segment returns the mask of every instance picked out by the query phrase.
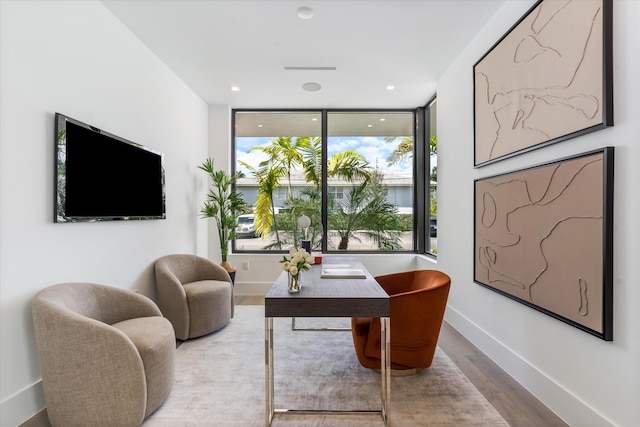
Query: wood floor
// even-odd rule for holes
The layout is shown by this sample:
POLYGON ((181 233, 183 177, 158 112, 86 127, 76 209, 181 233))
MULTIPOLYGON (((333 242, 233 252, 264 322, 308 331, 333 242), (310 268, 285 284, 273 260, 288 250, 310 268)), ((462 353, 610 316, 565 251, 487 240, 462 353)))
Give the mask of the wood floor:
MULTIPOLYGON (((569 426, 498 366, 446 322, 443 325, 439 339, 439 345, 442 349, 508 423, 513 427, 557 427, 569 426)), ((259 305, 264 304, 264 297, 256 296, 236 296, 236 303, 242 305, 259 305)))
MULTIPOLYGON (((552 427, 569 426, 563 421, 486 356, 446 322, 442 328, 439 340, 439 345, 444 351, 482 394, 512 427, 552 427)), ((19 427, 51 427, 46 416, 45 409, 19 427)), ((264 305, 264 297, 258 296, 236 296, 236 305, 264 305)))
POLYGON ((535 397, 445 321, 442 328, 438 344, 464 374, 512 427, 552 427, 569 426, 535 397))

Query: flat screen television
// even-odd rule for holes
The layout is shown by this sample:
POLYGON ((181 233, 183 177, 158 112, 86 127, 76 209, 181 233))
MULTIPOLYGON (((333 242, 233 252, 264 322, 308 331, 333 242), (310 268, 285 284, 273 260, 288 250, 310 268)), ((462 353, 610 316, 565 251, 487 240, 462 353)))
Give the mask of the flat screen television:
POLYGON ((119 137, 59 113, 55 114, 55 150, 56 154, 55 177, 55 222, 76 222, 126 220, 166 219, 164 157, 162 153, 119 137))

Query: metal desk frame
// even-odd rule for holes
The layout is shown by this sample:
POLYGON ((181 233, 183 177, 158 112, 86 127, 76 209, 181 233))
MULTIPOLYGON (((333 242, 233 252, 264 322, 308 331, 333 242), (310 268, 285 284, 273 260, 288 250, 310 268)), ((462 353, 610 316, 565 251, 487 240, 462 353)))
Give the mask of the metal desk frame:
MULTIPOLYGON (((280 311, 276 308, 268 308, 270 296, 278 285, 286 282, 286 277, 281 276, 265 299, 265 423, 267 427, 271 426, 275 414, 352 414, 359 415, 364 414, 381 415, 385 425, 389 425, 391 392, 390 381, 391 372, 390 365, 390 319, 388 315, 384 316, 376 315, 380 312, 379 303, 372 317, 380 317, 381 333, 381 387, 380 391, 381 405, 380 410, 364 410, 302 409, 276 408, 274 402, 274 359, 273 336, 273 317, 280 317, 327 317, 361 317, 368 316, 362 307, 356 309, 352 316, 344 309, 335 313, 320 313, 307 304, 308 314, 305 310, 305 304, 290 305, 285 302, 290 299, 281 293, 271 297, 286 305, 279 304, 280 311)), ((367 278, 377 285, 374 279, 367 272, 367 278)), ((378 302, 382 299, 377 296, 371 297, 378 302)), ((358 301, 363 302, 368 297, 364 296, 358 301)), ((388 299, 385 311, 388 313, 388 299)), ((340 258, 340 262, 345 262, 345 258, 340 258)), ((292 300, 300 295, 298 293, 292 300)), ((292 330, 295 324, 293 320, 292 330)), ((353 261, 352 257, 347 259, 353 261)), ((313 296, 308 299, 313 300, 313 296)), ((340 297, 335 297, 340 301, 340 297)))
POLYGON ((309 409, 297 409, 275 408, 274 403, 274 362, 273 339, 273 317, 267 317, 265 320, 265 364, 266 378, 265 383, 266 405, 266 426, 270 426, 276 413, 305 414, 366 414, 381 415, 386 427, 389 419, 390 389, 390 375, 391 371, 390 366, 390 321, 389 317, 380 317, 381 327, 381 409, 378 411, 351 409, 353 410, 309 409))

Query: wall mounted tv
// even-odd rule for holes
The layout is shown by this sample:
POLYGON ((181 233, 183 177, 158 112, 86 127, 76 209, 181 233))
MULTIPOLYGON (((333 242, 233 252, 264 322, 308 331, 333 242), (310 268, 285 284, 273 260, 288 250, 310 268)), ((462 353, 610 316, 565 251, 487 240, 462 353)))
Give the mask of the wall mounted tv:
POLYGON ((150 148, 137 144, 56 112, 55 119, 55 150, 56 154, 55 177, 55 222, 75 222, 165 219, 165 179, 163 154, 150 148))

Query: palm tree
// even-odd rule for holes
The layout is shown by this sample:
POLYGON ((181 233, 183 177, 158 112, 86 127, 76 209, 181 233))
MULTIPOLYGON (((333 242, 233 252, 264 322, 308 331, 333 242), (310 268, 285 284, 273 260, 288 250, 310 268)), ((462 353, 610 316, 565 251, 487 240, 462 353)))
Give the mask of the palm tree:
POLYGON ((292 200, 293 196, 291 181, 291 175, 294 169, 301 167, 304 163, 302 152, 310 144, 310 138, 279 137, 270 141, 270 145, 264 146, 255 146, 248 150, 248 152, 257 151, 261 151, 269 156, 268 160, 261 162, 260 167, 267 166, 278 170, 275 174, 281 176, 286 176, 288 184, 288 198, 292 200))
POLYGON ((366 181, 370 176, 369 165, 361 154, 351 149, 347 149, 332 156, 328 163, 327 171, 328 177, 336 177, 344 179, 350 182, 366 181))
POLYGON ((350 239, 361 241, 357 235, 358 231, 374 241, 380 250, 394 250, 402 248, 400 237, 400 225, 396 207, 387 201, 387 189, 381 184, 382 176, 380 172, 374 172, 370 178, 346 191, 342 200, 330 200, 329 207, 329 228, 337 231, 340 237, 338 250, 347 250, 350 239))
POLYGON ((278 225, 274 214, 275 210, 275 204, 273 198, 275 190, 278 186, 283 170, 279 168, 272 168, 267 165, 263 165, 257 169, 253 167, 245 162, 239 161, 242 165, 249 169, 256 179, 258 184, 258 188, 256 202, 254 208, 256 233, 260 235, 264 238, 274 229, 278 245, 280 245, 280 240, 278 230, 278 225))
MULTIPOLYGON (((255 209, 256 219, 256 231, 265 238, 272 230, 276 235, 276 242, 267 248, 280 249, 289 242, 288 236, 280 235, 279 230, 286 230, 290 233, 295 231, 289 224, 293 217, 283 220, 280 228, 275 214, 274 195, 275 190, 279 187, 281 178, 287 177, 288 189, 288 196, 286 202, 291 213, 297 212, 293 207, 301 203, 293 194, 291 182, 291 173, 298 168, 303 170, 307 182, 313 186, 302 200, 306 200, 314 206, 307 205, 303 210, 308 216, 312 212, 320 212, 321 201, 320 197, 322 166, 321 138, 308 136, 299 138, 287 137, 279 137, 270 141, 269 145, 252 147, 249 151, 260 151, 268 155, 268 159, 260 163, 257 169, 244 162, 239 163, 248 168, 258 181, 258 190, 255 209)), ((351 182, 366 180, 369 176, 369 167, 363 156, 353 150, 346 150, 333 156, 328 163, 328 176, 339 177, 351 182)), ((316 222, 320 225, 321 221, 316 222)))
MULTIPOLYGON (((413 139, 410 137, 404 137, 400 142, 396 148, 387 159, 387 164, 390 166, 401 163, 405 160, 413 158, 413 139)), ((430 217, 437 217, 437 200, 435 191, 429 184, 430 192, 430 217)), ((433 156, 437 154, 437 136, 431 135, 429 138, 429 155, 433 156)), ((437 182, 437 166, 433 166, 430 176, 430 181, 437 182)), ((387 137, 383 140, 387 143, 393 143, 398 137, 387 137)))
MULTIPOLYGON (((408 159, 412 159, 413 155, 413 137, 403 137, 396 148, 387 159, 387 164, 390 166, 401 163, 408 159)), ((429 152, 430 156, 436 155, 437 149, 437 136, 431 135, 429 139, 429 152)), ((385 137, 383 142, 389 143, 393 143, 399 138, 393 136, 391 137, 385 137)))
POLYGON ((290 202, 286 202, 283 211, 277 215, 280 226, 280 233, 278 241, 264 247, 264 249, 280 249, 292 246, 296 246, 300 240, 299 229, 297 223, 299 217, 303 214, 307 215, 311 220, 311 224, 307 231, 306 239, 310 240, 312 250, 321 250, 323 234, 322 232, 321 195, 320 189, 315 187, 304 187, 290 202))
MULTIPOLYGON (((367 179, 370 176, 368 171, 369 167, 368 163, 361 154, 352 149, 348 149, 332 155, 327 165, 327 175, 330 177, 339 177, 351 182, 367 179)), ((319 137, 300 137, 305 141, 301 145, 300 150, 302 154, 303 161, 302 165, 304 170, 306 181, 312 183, 319 189, 321 183, 322 163, 321 140, 319 137)))
POLYGON ((303 167, 305 178, 308 183, 313 183, 315 187, 319 189, 321 184, 322 164, 322 153, 321 138, 317 137, 302 137, 299 139, 304 139, 307 141, 302 144, 300 149, 303 161, 303 167))
MULTIPOLYGON (((390 155, 387 159, 387 164, 390 166, 401 163, 407 159, 411 159, 413 156, 413 137, 403 137, 394 151, 390 155)), ((392 136, 390 137, 385 137, 384 140, 387 143, 392 143, 396 141, 399 137, 392 136)))
POLYGON ((279 137, 270 141, 269 145, 252 147, 249 151, 260 151, 268 155, 268 159, 260 163, 257 169, 244 162, 240 162, 251 171, 258 181, 258 190, 255 209, 257 233, 265 238, 271 231, 275 231, 276 240, 275 247, 281 250, 282 244, 275 213, 274 192, 279 187, 281 178, 287 177, 288 187, 288 203, 293 199, 293 192, 291 182, 291 172, 304 163, 303 153, 310 150, 311 138, 279 137))

